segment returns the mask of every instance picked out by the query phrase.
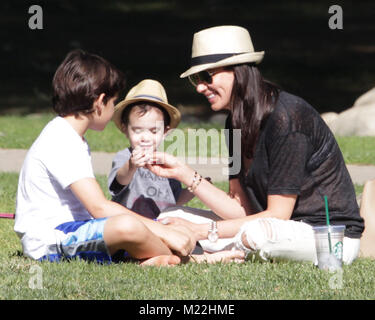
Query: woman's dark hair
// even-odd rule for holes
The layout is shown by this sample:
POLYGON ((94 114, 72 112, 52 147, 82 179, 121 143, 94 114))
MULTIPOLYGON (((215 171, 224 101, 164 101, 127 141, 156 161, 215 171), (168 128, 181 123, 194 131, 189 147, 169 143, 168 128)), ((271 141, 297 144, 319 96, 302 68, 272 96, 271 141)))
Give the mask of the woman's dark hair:
POLYGON ((234 74, 234 82, 232 90, 230 105, 231 113, 231 117, 233 129, 241 129, 241 154, 251 159, 253 155, 259 132, 268 117, 273 110, 280 90, 278 86, 264 79, 255 65, 251 64, 240 64, 232 67, 234 74))
POLYGON ((148 112, 153 107, 158 109, 163 113, 164 125, 165 129, 169 125, 171 120, 169 115, 165 108, 161 107, 159 104, 147 101, 142 101, 140 102, 136 102, 129 105, 125 108, 121 115, 121 121, 127 128, 129 121, 129 116, 131 111, 134 107, 138 107, 140 109, 138 113, 142 116, 148 112))
POLYGON ((88 114, 93 112, 93 103, 102 93, 106 94, 103 100, 104 104, 111 98, 115 97, 125 86, 125 79, 123 73, 103 58, 97 55, 80 50, 74 50, 69 52, 64 60, 57 69, 52 82, 53 94, 52 101, 54 111, 61 116, 82 113, 88 114))

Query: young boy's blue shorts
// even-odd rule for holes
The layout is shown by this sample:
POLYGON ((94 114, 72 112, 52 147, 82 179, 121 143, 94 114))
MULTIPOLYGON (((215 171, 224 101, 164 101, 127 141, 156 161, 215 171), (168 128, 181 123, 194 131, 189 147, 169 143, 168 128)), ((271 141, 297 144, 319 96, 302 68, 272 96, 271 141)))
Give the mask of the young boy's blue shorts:
POLYGON ((58 225, 54 230, 61 235, 62 241, 56 245, 49 247, 48 254, 42 257, 40 260, 47 260, 53 262, 61 261, 63 259, 75 259, 77 258, 100 263, 111 263, 112 259, 104 240, 103 236, 104 230, 104 226, 108 218, 103 218, 99 219, 94 219, 82 221, 74 221, 68 222, 58 225))

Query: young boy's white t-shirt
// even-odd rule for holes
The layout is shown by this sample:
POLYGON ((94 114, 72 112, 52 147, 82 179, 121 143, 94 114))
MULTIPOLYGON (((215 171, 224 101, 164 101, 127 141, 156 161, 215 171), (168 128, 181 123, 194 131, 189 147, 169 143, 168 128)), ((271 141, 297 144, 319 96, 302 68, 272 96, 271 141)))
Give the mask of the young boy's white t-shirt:
POLYGON ((16 213, 14 230, 20 238, 22 243, 24 254, 33 258, 38 259, 45 255, 49 245, 58 243, 58 237, 54 227, 66 222, 93 219, 90 214, 72 192, 69 187, 73 183, 84 178, 94 178, 91 160, 90 150, 88 145, 65 119, 61 117, 57 117, 48 123, 31 147, 27 154, 20 174, 17 195, 16 213))

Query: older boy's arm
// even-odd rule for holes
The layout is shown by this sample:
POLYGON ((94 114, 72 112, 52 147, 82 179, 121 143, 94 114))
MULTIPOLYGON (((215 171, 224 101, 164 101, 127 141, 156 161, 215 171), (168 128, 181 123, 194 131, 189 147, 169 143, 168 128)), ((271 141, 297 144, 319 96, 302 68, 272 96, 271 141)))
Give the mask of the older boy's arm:
POLYGON ((94 218, 100 218, 118 215, 131 211, 121 205, 107 199, 104 194, 100 186, 95 178, 84 178, 75 182, 70 185, 70 189, 91 215, 94 218))
POLYGON ((134 212, 119 204, 109 200, 106 198, 97 181, 93 178, 85 178, 75 182, 70 185, 70 188, 74 194, 93 217, 94 219, 113 216, 123 214, 128 214, 136 217, 143 222, 146 226, 152 232, 162 239, 167 246, 172 250, 176 251, 180 255, 185 256, 191 252, 195 245, 195 235, 187 228, 183 226, 167 226, 144 217, 134 212))

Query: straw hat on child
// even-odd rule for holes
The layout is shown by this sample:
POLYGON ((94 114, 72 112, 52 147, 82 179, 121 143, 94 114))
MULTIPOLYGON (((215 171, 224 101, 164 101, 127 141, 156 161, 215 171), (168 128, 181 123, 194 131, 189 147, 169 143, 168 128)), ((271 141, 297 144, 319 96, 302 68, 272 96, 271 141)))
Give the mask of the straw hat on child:
POLYGON ((121 130, 121 119, 122 113, 126 107, 133 103, 140 102, 150 102, 155 103, 166 110, 170 117, 170 122, 169 126, 171 129, 177 127, 181 119, 181 114, 177 108, 169 104, 165 90, 163 86, 158 81, 149 79, 145 79, 140 82, 129 91, 124 100, 118 103, 115 107, 115 111, 112 119, 118 128, 121 130))

